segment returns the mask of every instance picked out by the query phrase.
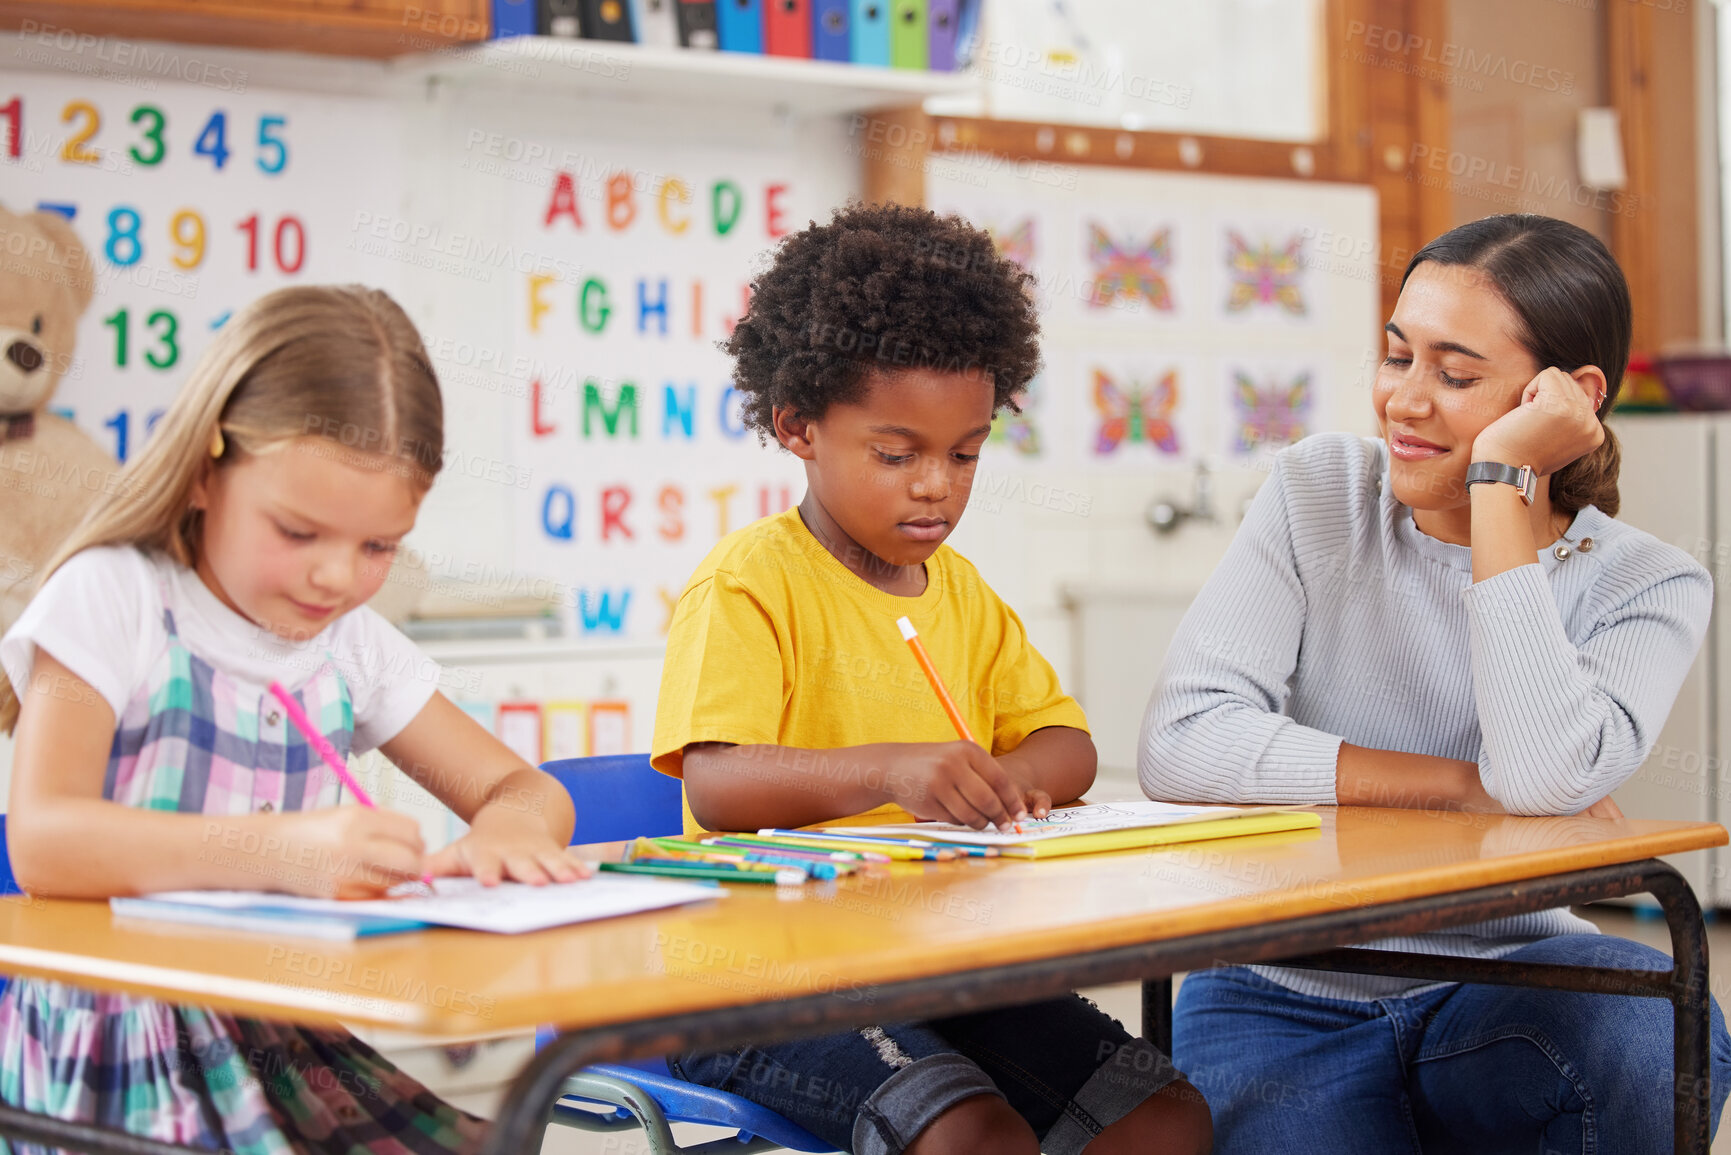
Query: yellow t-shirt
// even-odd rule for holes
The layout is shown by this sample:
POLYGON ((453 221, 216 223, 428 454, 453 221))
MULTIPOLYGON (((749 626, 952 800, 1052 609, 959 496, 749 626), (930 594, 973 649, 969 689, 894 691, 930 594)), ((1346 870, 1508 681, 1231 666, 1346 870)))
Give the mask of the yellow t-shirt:
POLYGON ((886 741, 949 742, 957 736, 895 622, 909 616, 974 736, 995 755, 1011 751, 1035 730, 1054 725, 1086 730, 1085 714, 1062 689, 1054 669, 1029 642, 1020 619, 983 581, 974 566, 945 544, 926 563, 927 589, 917 597, 892 596, 861 580, 823 547, 793 508, 727 535, 694 572, 675 609, 670 626, 652 747, 653 767, 678 777, 686 745, 710 741, 823 749, 886 741))

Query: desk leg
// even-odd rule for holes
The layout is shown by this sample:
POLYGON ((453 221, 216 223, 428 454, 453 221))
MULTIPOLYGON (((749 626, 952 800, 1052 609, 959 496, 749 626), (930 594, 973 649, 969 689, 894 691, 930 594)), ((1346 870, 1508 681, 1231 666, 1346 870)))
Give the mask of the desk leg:
POLYGON ((1142 982, 1142 1019, 1141 1036, 1170 1057, 1172 1044, 1173 989, 1170 976, 1142 982))
POLYGON ((1710 1138, 1710 1052, 1711 1032, 1708 952, 1704 922, 1697 898, 1680 875, 1655 873, 1649 880, 1649 891, 1660 903, 1672 936, 1673 960, 1671 1001, 1674 1009, 1674 1152, 1707 1154, 1710 1138))

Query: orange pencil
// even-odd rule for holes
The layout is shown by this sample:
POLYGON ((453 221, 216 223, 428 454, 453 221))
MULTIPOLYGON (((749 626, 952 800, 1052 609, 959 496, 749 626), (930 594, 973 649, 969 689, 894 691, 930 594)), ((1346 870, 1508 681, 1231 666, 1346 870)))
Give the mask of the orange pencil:
MULTIPOLYGON (((924 647, 910 619, 904 616, 897 620, 898 627, 953 725, 962 740, 977 743, 924 647)), ((1017 822, 1015 829, 1017 833, 1023 833, 1021 825, 1017 822)))
POLYGON ((898 627, 962 741, 975 742, 975 740, 924 647, 910 619, 905 616, 897 620, 898 627))

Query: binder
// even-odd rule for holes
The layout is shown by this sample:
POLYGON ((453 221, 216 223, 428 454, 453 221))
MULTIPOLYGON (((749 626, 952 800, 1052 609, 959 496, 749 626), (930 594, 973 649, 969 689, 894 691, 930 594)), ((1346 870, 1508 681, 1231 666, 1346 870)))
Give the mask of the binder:
POLYGON ((929 48, 929 33, 927 17, 927 0, 891 0, 891 66, 903 69, 926 70, 929 48))
POLYGON ((537 10, 536 0, 492 0, 492 39, 524 35, 536 34, 537 10))
POLYGON ((638 43, 650 46, 669 48, 677 47, 680 43, 676 13, 677 0, 632 0, 631 15, 632 27, 638 43))
POLYGON ((960 0, 927 0, 929 29, 928 68, 934 71, 954 71, 957 63, 956 55, 960 0))
POLYGON ((716 0, 716 14, 721 51, 760 54, 764 51, 763 37, 764 27, 763 0, 716 0))
POLYGON ((812 55, 814 59, 846 62, 850 60, 849 9, 849 0, 816 0, 813 4, 813 50, 812 55))
POLYGON ((538 10, 537 31, 542 35, 570 38, 581 36, 580 0, 538 0, 538 10))
POLYGON ((888 67, 890 63, 890 32, 888 6, 890 0, 853 0, 851 28, 851 58, 854 63, 888 67))
POLYGON ((607 41, 630 42, 634 39, 629 9, 625 0, 579 0, 579 21, 580 33, 584 38, 607 41))
POLYGON ((957 11, 955 45, 955 65, 957 69, 966 68, 973 60, 978 49, 981 30, 981 0, 960 0, 957 11))
POLYGON ((678 42, 681 47, 692 49, 713 51, 719 48, 716 5, 714 0, 675 0, 678 42))
POLYGON ((764 28, 764 50, 766 55, 811 59, 813 52, 813 26, 809 0, 763 0, 766 6, 764 28))

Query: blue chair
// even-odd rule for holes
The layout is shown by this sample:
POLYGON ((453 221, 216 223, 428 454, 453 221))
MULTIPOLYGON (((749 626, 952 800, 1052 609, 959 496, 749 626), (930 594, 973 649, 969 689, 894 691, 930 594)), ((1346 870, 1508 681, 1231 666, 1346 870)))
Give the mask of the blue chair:
MULTIPOLYGON (((772 1111, 741 1097, 684 1082, 670 1073, 663 1058, 590 1066, 567 1080, 564 1096, 554 1108, 550 1122, 596 1132, 643 1130, 651 1155, 745 1155, 784 1148, 804 1152, 834 1152, 832 1146, 772 1111), (670 1131, 672 1121, 732 1128, 736 1135, 680 1148, 670 1131), (605 1109, 599 1111, 576 1105, 589 1103, 605 1109)), ((646 754, 559 759, 540 768, 558 779, 572 796, 577 816, 572 845, 623 840, 639 836, 677 836, 684 830, 680 782, 653 770, 646 754)), ((537 1049, 557 1033, 545 1026, 537 1032, 537 1049)))
MULTIPOLYGON (((24 893, 17 883, 11 867, 6 847, 6 816, 0 813, 0 896, 24 893)), ((6 976, 0 976, 0 993, 4 992, 8 984, 6 976)))

